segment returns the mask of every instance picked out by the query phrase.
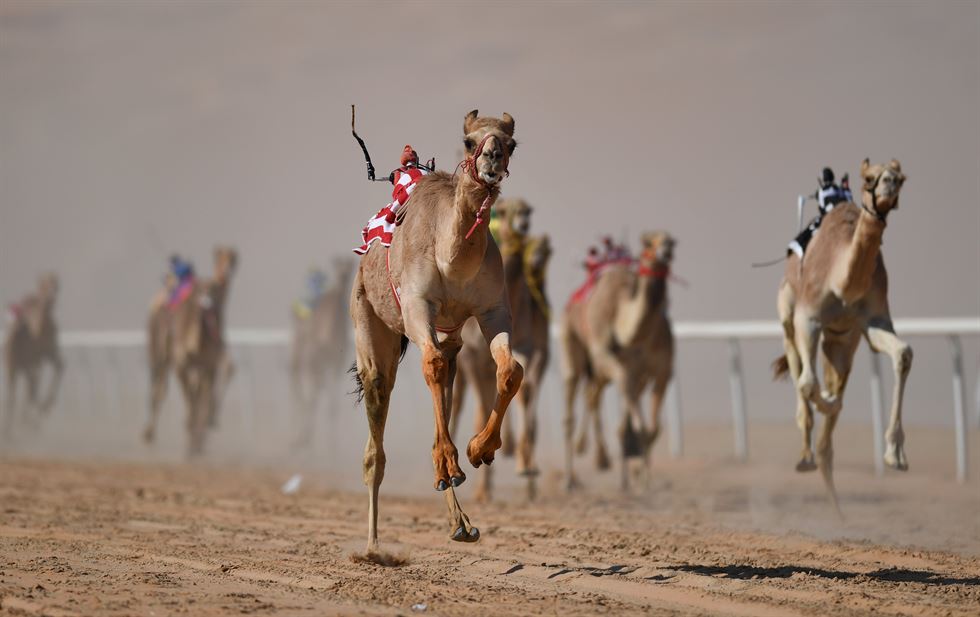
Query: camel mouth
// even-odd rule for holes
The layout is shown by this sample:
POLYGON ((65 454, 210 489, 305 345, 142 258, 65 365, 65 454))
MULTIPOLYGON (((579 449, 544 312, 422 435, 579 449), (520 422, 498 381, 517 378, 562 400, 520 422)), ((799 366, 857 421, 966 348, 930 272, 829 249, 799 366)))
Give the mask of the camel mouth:
POLYGON ((487 172, 480 172, 479 177, 486 183, 492 185, 498 184, 501 180, 503 176, 492 171, 487 172))

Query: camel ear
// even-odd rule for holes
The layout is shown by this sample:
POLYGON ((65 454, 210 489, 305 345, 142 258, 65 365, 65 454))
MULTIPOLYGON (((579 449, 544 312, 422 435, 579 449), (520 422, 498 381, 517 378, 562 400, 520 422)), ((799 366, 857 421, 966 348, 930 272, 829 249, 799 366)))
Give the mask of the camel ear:
POLYGON ((861 163, 860 168, 860 172, 863 178, 870 166, 870 163, 869 158, 865 158, 861 163))
POLYGON ((893 170, 896 172, 901 173, 901 167, 900 163, 897 159, 893 159, 889 162, 888 166, 893 170))
POLYGON ((474 109, 467 114, 464 120, 464 125, 463 130, 464 134, 468 134, 472 132, 476 127, 474 126, 479 114, 478 110, 474 109))
POLYGON ((505 111, 502 115, 502 128, 509 136, 513 137, 514 130, 515 124, 514 120, 512 116, 505 111))

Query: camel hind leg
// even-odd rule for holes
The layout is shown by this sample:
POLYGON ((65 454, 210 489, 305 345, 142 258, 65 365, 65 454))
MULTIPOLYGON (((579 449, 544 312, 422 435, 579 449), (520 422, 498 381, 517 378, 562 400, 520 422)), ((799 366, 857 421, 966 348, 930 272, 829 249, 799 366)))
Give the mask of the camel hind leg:
POLYGON ((802 438, 802 447, 800 459, 796 465, 797 472, 815 471, 817 467, 812 447, 813 413, 810 404, 803 396, 798 388, 802 367, 801 359, 795 343, 795 333, 793 316, 794 310, 794 294, 789 284, 784 284, 780 289, 777 304, 780 319, 783 330, 783 344, 785 357, 789 373, 793 383, 797 401, 796 419, 802 438))
POLYGON ((570 491, 576 488, 579 484, 573 472, 573 463, 575 451, 574 437, 575 433, 575 401, 579 383, 587 373, 587 352, 585 348, 565 324, 562 334, 562 371, 564 383, 564 399, 565 407, 563 421, 565 448, 565 476, 566 490, 570 491))
POLYGON ((891 358, 895 375, 892 407, 889 424, 886 434, 886 449, 884 460, 888 466, 901 471, 907 471, 908 465, 904 449, 904 432, 902 426, 902 410, 905 386, 911 367, 913 354, 910 346, 896 336, 889 319, 884 325, 868 327, 866 333, 869 343, 875 351, 882 351, 888 354, 891 358))
POLYGON ((833 403, 836 411, 826 415, 817 444, 817 464, 827 488, 829 497, 836 512, 841 515, 838 498, 833 479, 833 456, 832 435, 841 410, 843 396, 851 370, 854 353, 860 340, 860 331, 842 336, 825 337, 822 346, 822 355, 827 399, 833 403))
POLYGON ((393 388, 400 356, 401 336, 387 328, 375 314, 365 298, 355 295, 351 310, 355 326, 356 360, 353 369, 358 387, 358 393, 363 396, 369 432, 363 459, 363 480, 368 489, 368 531, 367 554, 375 553, 378 549, 378 506, 380 486, 384 477, 386 462, 384 447, 384 435, 390 400, 390 395, 393 388))

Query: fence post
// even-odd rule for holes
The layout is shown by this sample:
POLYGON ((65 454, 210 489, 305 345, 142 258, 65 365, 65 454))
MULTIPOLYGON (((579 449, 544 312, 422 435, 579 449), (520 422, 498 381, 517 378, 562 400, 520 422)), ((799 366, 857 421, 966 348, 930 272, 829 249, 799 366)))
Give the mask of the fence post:
POLYGON ((879 476, 884 475, 884 441, 883 408, 884 391, 881 377, 880 360, 879 354, 873 350, 870 350, 871 370, 870 386, 871 390, 871 406, 874 449, 874 460, 875 474, 879 476))
POLYGON ((676 373, 675 373, 668 387, 667 394, 668 430, 669 450, 672 458, 679 458, 683 456, 683 434, 682 419, 679 389, 679 384, 676 373))
POLYGON ((735 455, 738 460, 743 461, 747 459, 748 453, 745 396, 740 349, 737 338, 729 338, 730 377, 730 389, 732 405, 735 448, 735 455))
POLYGON ((951 334, 948 338, 952 357, 953 369, 952 381, 953 385, 954 415, 956 446, 957 480, 962 483, 967 480, 967 451, 966 428, 965 397, 965 386, 963 377, 962 354, 961 346, 959 337, 951 334))

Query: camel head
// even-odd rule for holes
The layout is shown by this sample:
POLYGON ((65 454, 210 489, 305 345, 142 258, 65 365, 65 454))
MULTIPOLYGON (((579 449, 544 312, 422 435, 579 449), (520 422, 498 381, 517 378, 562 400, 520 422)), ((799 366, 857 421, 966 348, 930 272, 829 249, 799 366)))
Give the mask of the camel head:
POLYGON ((57 275, 52 272, 47 272, 38 277, 37 291, 38 299, 45 304, 53 304, 58 292, 59 285, 57 275))
POLYGON ((508 173, 509 160, 517 145, 513 137, 514 131, 514 119, 507 113, 502 113, 502 118, 480 117, 478 110, 472 110, 464 120, 464 135, 463 144, 466 154, 466 160, 470 162, 473 175, 488 186, 497 186, 508 173))
POLYGON ((676 242, 674 238, 668 233, 664 231, 656 231, 652 232, 647 232, 641 235, 641 243, 643 248, 639 260, 642 266, 650 267, 659 266, 669 266, 673 258, 673 253, 676 242))
POLYGON ((237 266, 238 258, 237 251, 232 247, 219 245, 213 249, 214 278, 223 283, 228 282, 234 273, 237 266))
POLYGON ((885 165, 876 164, 872 166, 867 158, 861 164, 860 172, 863 180, 862 195, 862 204, 865 209, 883 220, 891 210, 898 208, 898 196, 906 177, 902 172, 900 162, 894 159, 885 165))
POLYGON ((531 216, 533 209, 527 202, 521 199, 500 200, 495 206, 502 222, 501 229, 501 234, 515 234, 522 237, 527 236, 530 228, 531 216))

